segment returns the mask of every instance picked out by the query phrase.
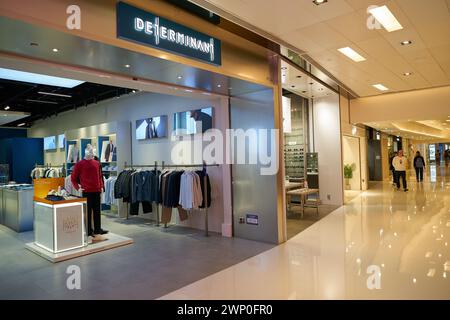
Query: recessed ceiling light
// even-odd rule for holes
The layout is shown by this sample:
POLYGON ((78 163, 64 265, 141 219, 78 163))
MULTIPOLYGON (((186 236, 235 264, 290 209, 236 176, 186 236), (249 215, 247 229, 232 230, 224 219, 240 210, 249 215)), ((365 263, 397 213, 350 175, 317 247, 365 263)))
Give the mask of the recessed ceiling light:
POLYGON ((126 67, 124 68, 130 68, 130 65, 128 64, 123 65, 126 67))
POLYGON ((281 70, 287 70, 287 67, 281 67, 281 70))
POLYGON ((43 95, 47 95, 61 97, 71 98, 72 97, 71 95, 61 94, 55 93, 45 92, 39 91, 38 93, 43 95))
POLYGON ((57 52, 60 50, 56 48, 53 48, 52 51, 56 53, 57 52))
POLYGON ((401 45, 408 45, 412 44, 412 41, 408 40, 404 40, 406 41, 403 41, 402 40, 401 45))
POLYGON ((218 84, 217 87, 220 88, 221 88, 221 84, 218 84))
POLYGON ((389 32, 397 31, 398 30, 403 29, 402 25, 399 22, 386 5, 383 6, 374 8, 369 10, 369 11, 378 22, 389 32))
POLYGON ((412 75, 412 72, 406 72, 402 75, 407 76, 408 76, 412 75))
POLYGON ((10 108, 11 107, 7 106, 3 109, 5 110, 9 110, 10 108))
POLYGON ((365 61, 366 59, 351 48, 349 47, 344 47, 337 50, 349 58, 356 62, 358 62, 365 61))
POLYGON ((180 79, 184 78, 180 75, 176 78, 180 79))
POLYGON ((20 127, 26 125, 24 124, 26 123, 21 123, 16 126, 20 127))
POLYGON ((313 0, 312 2, 316 5, 320 5, 325 3, 329 1, 327 0, 313 0))
POLYGON ((376 84, 372 86, 381 91, 388 91, 389 89, 383 85, 381 84, 376 84))
POLYGON ((132 90, 132 93, 136 93, 136 90, 132 90))

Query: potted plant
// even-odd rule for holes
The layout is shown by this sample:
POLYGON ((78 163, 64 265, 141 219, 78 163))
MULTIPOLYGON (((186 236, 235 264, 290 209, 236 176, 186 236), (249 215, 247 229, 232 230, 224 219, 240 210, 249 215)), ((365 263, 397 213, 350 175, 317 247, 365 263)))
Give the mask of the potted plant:
POLYGON ((345 190, 349 190, 351 189, 350 180, 351 179, 353 178, 353 172, 356 168, 356 166, 353 162, 353 164, 345 164, 344 167, 345 190))

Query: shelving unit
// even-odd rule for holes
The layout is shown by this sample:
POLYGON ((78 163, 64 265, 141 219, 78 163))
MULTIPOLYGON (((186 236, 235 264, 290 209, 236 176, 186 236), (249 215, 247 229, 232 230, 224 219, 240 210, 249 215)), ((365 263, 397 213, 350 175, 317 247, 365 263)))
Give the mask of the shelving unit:
POLYGON ((303 180, 305 177, 305 156, 306 144, 305 127, 306 129, 305 120, 305 106, 300 97, 292 97, 291 118, 291 132, 284 132, 284 149, 285 171, 286 179, 292 181, 303 180))

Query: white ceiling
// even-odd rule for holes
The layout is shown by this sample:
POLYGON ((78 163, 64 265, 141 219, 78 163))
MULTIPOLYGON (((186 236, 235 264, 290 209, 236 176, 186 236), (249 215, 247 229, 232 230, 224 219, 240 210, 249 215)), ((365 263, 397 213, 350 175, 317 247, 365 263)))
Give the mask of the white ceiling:
MULTIPOLYGON (((318 6, 307 0, 206 0, 206 2, 264 31, 296 48, 305 57, 310 57, 356 93, 361 96, 368 96, 382 94, 371 85, 381 83, 394 92, 450 85, 450 0, 330 0, 326 3, 318 6), (368 15, 367 8, 371 5, 386 5, 405 28, 390 33, 384 30, 370 30, 367 26, 368 15), (365 57, 366 61, 356 63, 339 53, 336 49, 349 46, 365 57), (411 40, 413 45, 403 46, 399 43, 404 40, 411 40), (411 72, 412 76, 403 76, 404 72, 411 72)), ((190 0, 201 5, 205 0, 190 0)))
POLYGON ((22 112, 8 111, 0 110, 0 126, 11 122, 16 121, 23 118, 27 117, 31 114, 22 112))

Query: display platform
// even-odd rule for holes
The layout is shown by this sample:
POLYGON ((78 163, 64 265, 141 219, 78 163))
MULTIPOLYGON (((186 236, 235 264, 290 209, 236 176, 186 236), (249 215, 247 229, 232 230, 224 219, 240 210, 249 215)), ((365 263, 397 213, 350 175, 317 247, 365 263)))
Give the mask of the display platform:
POLYGON ((94 242, 84 247, 63 252, 59 253, 53 253, 37 245, 33 242, 26 244, 26 248, 31 251, 54 263, 55 263, 75 258, 111 249, 131 244, 133 243, 133 239, 112 233, 109 233, 103 236, 106 240, 98 242, 94 242))

